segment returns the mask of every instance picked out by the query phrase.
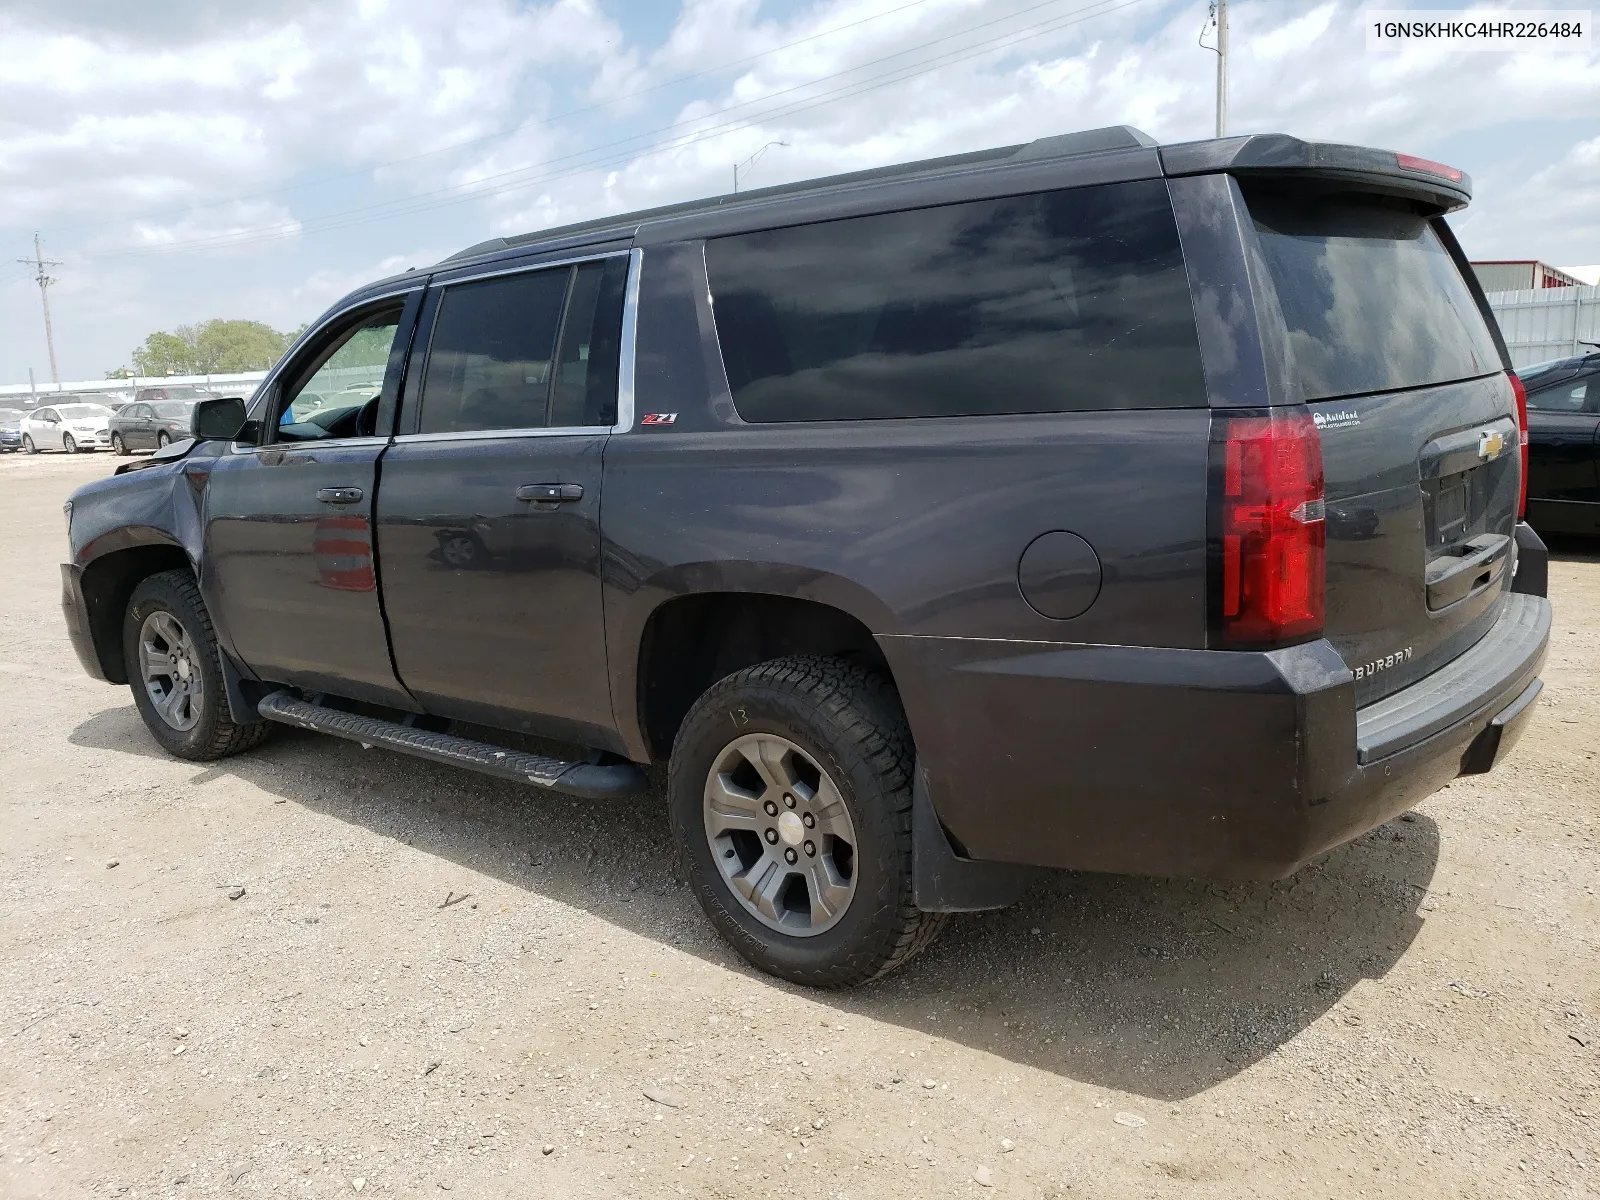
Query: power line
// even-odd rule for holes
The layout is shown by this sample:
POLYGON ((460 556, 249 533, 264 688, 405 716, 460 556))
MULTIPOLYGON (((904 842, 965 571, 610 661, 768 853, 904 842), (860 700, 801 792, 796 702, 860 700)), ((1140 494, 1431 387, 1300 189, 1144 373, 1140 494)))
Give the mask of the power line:
POLYGON ((16 262, 36 269, 35 279, 40 291, 52 383, 59 384, 59 375, 53 341, 53 332, 48 299, 48 288, 57 281, 45 273, 46 267, 56 267, 64 265, 60 260, 43 260, 41 234, 36 231, 34 239, 35 251, 33 258, 19 258, 16 262))
POLYGON ((134 247, 90 253, 87 257, 140 257, 193 250, 230 248, 297 236, 302 233, 322 233, 423 212, 554 181, 585 172, 680 149, 769 120, 791 116, 921 76, 950 65, 1013 46, 1033 38, 1146 2, 1142 0, 1103 1, 961 48, 836 87, 817 96, 798 98, 740 120, 726 121, 681 134, 649 150, 629 150, 522 179, 512 179, 566 160, 581 159, 715 118, 844 76, 1059 2, 1048 0, 1027 9, 861 64, 730 107, 710 116, 681 121, 531 165, 412 196, 331 214, 307 223, 295 222, 149 247, 134 247))

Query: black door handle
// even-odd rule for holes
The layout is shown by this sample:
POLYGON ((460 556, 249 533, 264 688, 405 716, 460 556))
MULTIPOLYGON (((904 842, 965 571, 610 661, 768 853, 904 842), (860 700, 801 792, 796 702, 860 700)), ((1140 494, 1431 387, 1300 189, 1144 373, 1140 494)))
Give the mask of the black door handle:
POLYGON ((568 502, 580 500, 583 496, 583 488, 580 484, 564 483, 562 484, 531 484, 518 487, 515 494, 518 501, 541 502, 568 502))
POLYGON ((318 489, 315 497, 322 502, 336 504, 348 504, 360 502, 364 494, 361 488, 355 487, 330 487, 318 489))

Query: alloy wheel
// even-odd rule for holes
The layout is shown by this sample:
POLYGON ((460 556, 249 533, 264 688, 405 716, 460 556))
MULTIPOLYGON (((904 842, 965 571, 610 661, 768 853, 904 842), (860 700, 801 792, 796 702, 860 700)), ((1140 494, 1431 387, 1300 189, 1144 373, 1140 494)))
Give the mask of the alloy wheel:
POLYGON ((63 434, 63 451, 70 454, 76 453, 78 448, 74 438, 69 434, 63 434))
POLYGON ((171 439, 165 431, 158 432, 156 441, 158 449, 163 449, 170 443, 171 439))
POLYGON ((197 725, 202 714, 203 686, 199 655, 192 637, 171 612, 158 609, 147 616, 141 626, 138 639, 138 651, 140 675, 153 708, 165 724, 178 732, 186 732, 197 725))
POLYGON ((854 897, 857 836, 847 807, 836 785, 810 754, 783 737, 766 733, 743 736, 729 743, 715 759, 704 787, 704 825, 712 855, 730 889, 746 911, 770 929, 795 937, 817 936, 837 924, 854 897))

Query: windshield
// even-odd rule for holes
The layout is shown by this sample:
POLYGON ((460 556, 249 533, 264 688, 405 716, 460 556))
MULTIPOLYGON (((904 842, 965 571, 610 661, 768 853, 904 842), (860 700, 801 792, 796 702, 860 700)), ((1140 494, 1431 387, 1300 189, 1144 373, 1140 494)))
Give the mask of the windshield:
POLYGON ((1311 400, 1426 386, 1500 371, 1499 353, 1461 274, 1429 220, 1397 200, 1348 194, 1330 196, 1255 188, 1245 190, 1250 212, 1289 335, 1297 399, 1311 400))
POLYGON ((105 406, 97 404, 73 404, 57 406, 56 411, 65 420, 82 420, 111 416, 111 410, 105 406))
POLYGON ((24 413, 18 410, 6 409, 0 409, 0 427, 13 427, 19 425, 24 413))

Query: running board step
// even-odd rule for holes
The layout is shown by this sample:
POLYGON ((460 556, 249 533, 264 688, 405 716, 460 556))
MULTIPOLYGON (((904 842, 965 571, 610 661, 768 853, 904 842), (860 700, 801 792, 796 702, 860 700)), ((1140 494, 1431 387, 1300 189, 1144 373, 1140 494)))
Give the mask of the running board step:
POLYGON ((390 721, 348 713, 299 699, 289 691, 279 690, 264 697, 257 707, 262 718, 503 778, 587 798, 604 799, 645 792, 648 785, 644 771, 634 763, 602 764, 569 761, 495 746, 488 743, 427 731, 390 721))

